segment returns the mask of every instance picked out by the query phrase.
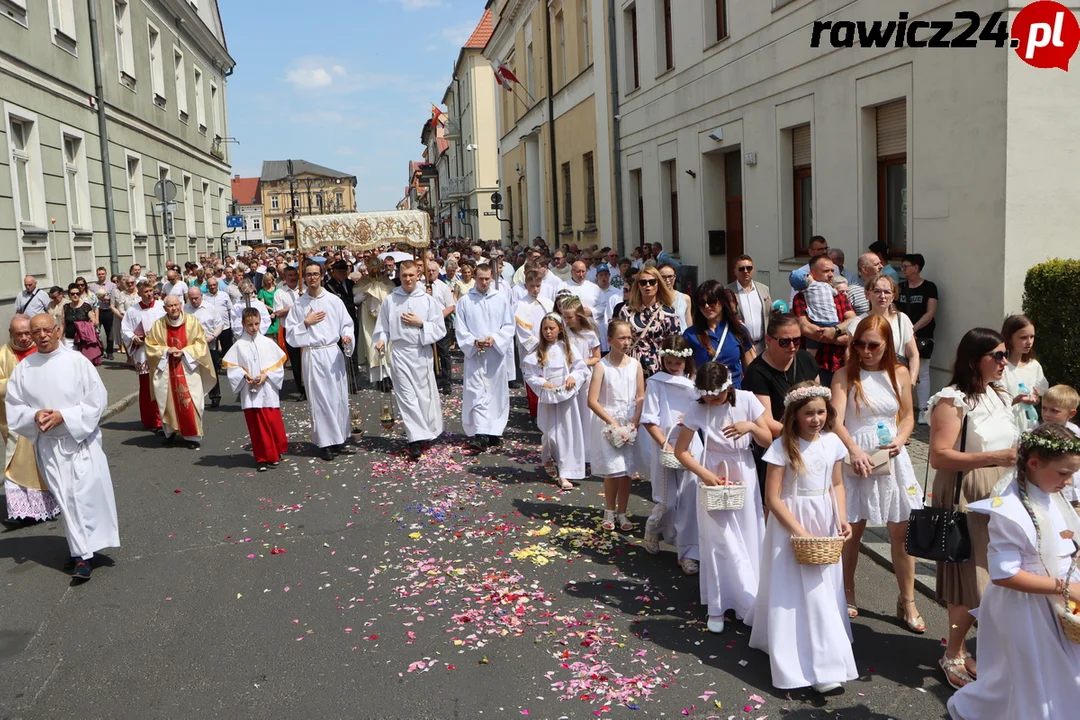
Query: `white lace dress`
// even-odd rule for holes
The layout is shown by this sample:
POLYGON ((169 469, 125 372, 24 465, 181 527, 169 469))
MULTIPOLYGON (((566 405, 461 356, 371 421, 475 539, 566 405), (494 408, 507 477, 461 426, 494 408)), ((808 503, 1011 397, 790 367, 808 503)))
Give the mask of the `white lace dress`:
MULTIPOLYGON (((847 499, 847 519, 850 523, 865 521, 872 525, 908 521, 911 510, 923 507, 923 494, 906 447, 893 460, 893 475, 862 477, 850 472, 848 467, 844 465, 844 481, 847 499)), ((855 388, 849 390, 844 424, 856 444, 869 454, 880 448, 876 425, 883 421, 891 436, 895 437, 897 432, 897 415, 900 405, 886 371, 862 372, 860 376, 865 399, 856 404, 855 388)))

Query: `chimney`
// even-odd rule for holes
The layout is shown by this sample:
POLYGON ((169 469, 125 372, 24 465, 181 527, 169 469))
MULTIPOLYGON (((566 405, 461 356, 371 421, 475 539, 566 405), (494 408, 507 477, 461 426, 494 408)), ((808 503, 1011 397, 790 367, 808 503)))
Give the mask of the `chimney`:
POLYGON ((234 175, 234 180, 238 180, 240 179, 240 175, 239 174, 235 174, 237 175, 234 175))

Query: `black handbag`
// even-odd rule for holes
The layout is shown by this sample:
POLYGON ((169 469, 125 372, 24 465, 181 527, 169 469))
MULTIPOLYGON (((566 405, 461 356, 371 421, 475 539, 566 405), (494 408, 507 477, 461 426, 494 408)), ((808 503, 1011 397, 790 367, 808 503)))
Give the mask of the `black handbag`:
MULTIPOLYGON (((911 510, 905 541, 905 550, 911 556, 929 561, 961 563, 970 559, 972 554, 971 543, 966 514, 958 509, 961 495, 963 476, 961 471, 956 479, 952 509, 927 507, 911 510)), ((961 432, 960 452, 965 452, 968 420, 965 414, 961 432)), ((927 477, 930 471, 928 462, 927 477)))
POLYGON ((932 357, 934 349, 934 338, 920 338, 916 337, 916 343, 918 352, 921 359, 928 359, 932 357))

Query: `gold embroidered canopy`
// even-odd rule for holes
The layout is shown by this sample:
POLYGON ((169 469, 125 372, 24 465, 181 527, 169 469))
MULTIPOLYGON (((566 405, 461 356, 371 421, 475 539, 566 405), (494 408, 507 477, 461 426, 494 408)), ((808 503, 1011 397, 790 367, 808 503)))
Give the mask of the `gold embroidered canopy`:
POLYGON ((304 251, 331 246, 346 246, 356 250, 368 250, 384 245, 403 243, 416 247, 427 247, 430 243, 430 218, 427 213, 417 210, 401 210, 308 216, 297 217, 297 245, 299 250, 304 251))

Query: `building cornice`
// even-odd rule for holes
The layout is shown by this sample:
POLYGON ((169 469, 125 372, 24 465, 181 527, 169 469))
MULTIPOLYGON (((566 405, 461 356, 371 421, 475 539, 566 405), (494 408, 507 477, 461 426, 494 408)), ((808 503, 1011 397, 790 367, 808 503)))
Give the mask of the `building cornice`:
POLYGON ((536 4, 538 0, 508 0, 501 12, 490 39, 483 51, 483 56, 491 60, 501 61, 506 58, 499 56, 498 50, 509 42, 511 46, 522 18, 536 4))
POLYGON ((216 66, 224 73, 233 69, 236 63, 229 53, 223 42, 219 40, 198 15, 196 10, 185 0, 159 0, 163 7, 171 13, 177 22, 177 31, 181 32, 191 39, 207 56, 211 58, 216 66))

